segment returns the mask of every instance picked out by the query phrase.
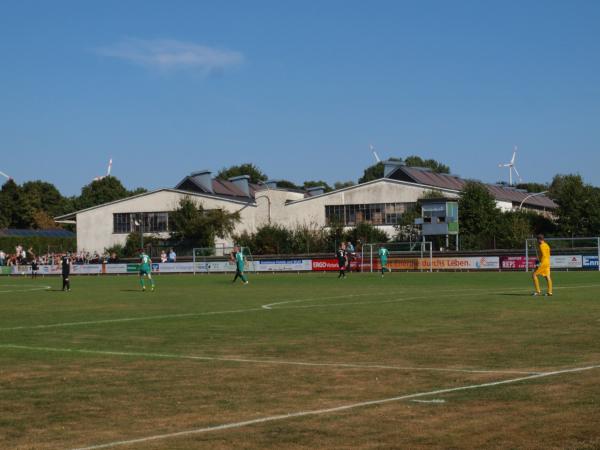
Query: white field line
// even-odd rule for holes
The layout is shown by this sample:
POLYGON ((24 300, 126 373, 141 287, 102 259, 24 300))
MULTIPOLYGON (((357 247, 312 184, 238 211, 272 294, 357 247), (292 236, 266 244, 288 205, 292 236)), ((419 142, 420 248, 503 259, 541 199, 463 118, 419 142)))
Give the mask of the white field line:
POLYGON ((398 366, 363 363, 322 363, 298 361, 256 359, 247 358, 219 357, 192 355, 183 355, 164 353, 115 351, 47 347, 18 345, 14 344, 0 344, 0 348, 26 350, 44 352, 69 353, 96 355, 174 359, 189 360, 212 361, 274 365, 285 365, 315 367, 327 367, 357 369, 376 369, 406 371, 423 371, 446 372, 472 373, 481 374, 523 374, 529 375, 544 373, 537 371, 503 370, 483 369, 451 368, 419 367, 398 366))
POLYGON ((304 417, 343 412, 354 409, 431 396, 498 386, 511 384, 519 382, 571 373, 587 371, 600 368, 600 364, 584 367, 572 368, 498 381, 436 390, 374 400, 354 403, 335 407, 297 412, 263 417, 249 420, 168 433, 160 434, 133 439, 116 441, 103 444, 80 447, 72 450, 95 450, 120 446, 145 443, 153 441, 182 437, 223 430, 239 428, 253 425, 304 417))
MULTIPOLYGON (((268 310, 278 310, 307 308, 321 308, 335 306, 357 305, 372 304, 372 305, 403 302, 411 300, 435 298, 437 300, 450 297, 479 295, 482 292, 489 292, 489 289, 481 288, 483 289, 470 289, 450 291, 446 291, 449 295, 431 297, 433 295, 413 297, 408 297, 400 299, 377 302, 368 301, 366 302, 351 302, 283 307, 273 308, 273 306, 290 303, 295 303, 340 298, 358 297, 372 295, 385 295, 382 293, 367 293, 330 297, 312 298, 286 301, 268 304, 253 308, 233 310, 214 311, 194 313, 184 313, 122 318, 114 319, 104 319, 92 321, 69 322, 46 324, 20 326, 0 328, 0 331, 9 331, 66 327, 88 325, 155 320, 197 317, 214 315, 235 314, 268 310)), ((569 286, 556 287, 553 289, 576 289, 592 287, 600 287, 600 283, 591 285, 569 286)), ((510 288, 502 290, 514 292, 529 291, 526 288, 510 288)), ((394 293, 384 294, 389 295, 394 293)))
MULTIPOLYGON (((170 319, 207 316, 214 315, 233 314, 262 311, 262 307, 257 307, 253 308, 231 310, 213 311, 194 313, 182 313, 135 317, 130 317, 114 319, 104 319, 92 321, 86 321, 31 325, 0 328, 0 331, 9 331, 35 329, 40 329, 89 325, 126 322, 153 320, 170 319)), ((371 295, 382 295, 385 293, 372 293, 358 294, 320 298, 322 300, 353 297, 371 295)), ((319 298, 309 298, 301 301, 312 301, 319 300, 319 298)), ((50 289, 49 285, 47 288, 50 289)))
POLYGON ((20 289, 18 289, 0 290, 0 293, 27 292, 34 291, 48 290, 51 289, 51 286, 27 285, 0 285, 0 287, 4 288, 9 287, 16 287, 20 289))
POLYGON ((436 404, 441 404, 446 403, 446 400, 442 399, 423 400, 421 400, 416 399, 410 401, 417 403, 436 404))

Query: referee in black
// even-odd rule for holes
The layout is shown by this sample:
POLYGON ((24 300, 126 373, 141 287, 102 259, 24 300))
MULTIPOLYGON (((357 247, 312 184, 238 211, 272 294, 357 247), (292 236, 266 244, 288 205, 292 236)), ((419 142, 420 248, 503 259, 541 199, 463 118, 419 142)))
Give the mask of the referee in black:
POLYGON ((336 253, 337 261, 338 259, 339 274, 338 279, 341 278, 346 278, 345 270, 348 263, 348 259, 345 244, 341 243, 343 244, 340 244, 339 248, 336 253))
POLYGON ((61 258, 62 278, 63 285, 62 288, 63 291, 70 291, 70 279, 69 279, 72 263, 71 252, 69 252, 61 258))

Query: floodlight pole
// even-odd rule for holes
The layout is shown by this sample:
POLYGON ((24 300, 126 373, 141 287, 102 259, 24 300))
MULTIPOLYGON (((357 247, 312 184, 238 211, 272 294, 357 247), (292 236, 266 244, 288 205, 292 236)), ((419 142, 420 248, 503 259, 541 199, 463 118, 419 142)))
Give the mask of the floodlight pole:
POLYGON ((143 251, 144 248, 144 240, 143 242, 144 236, 144 228, 143 213, 140 213, 140 247, 143 251))
POLYGON ((260 195, 262 196, 255 196, 255 200, 259 199, 260 198, 264 198, 267 200, 268 204, 268 220, 269 226, 271 223, 271 201, 269 197, 265 195, 260 195))
POLYGON ((526 196, 520 204, 518 210, 521 211, 523 205, 526 200, 530 198, 548 193, 550 191, 544 191, 542 192, 534 193, 527 196, 526 196))
MULTIPOLYGON (((260 196, 255 196, 255 201, 260 198, 266 198, 268 203, 268 220, 269 226, 271 223, 271 201, 268 195, 262 195, 260 196)), ((265 186, 268 192, 270 190, 269 186, 265 183, 259 180, 257 184, 265 186)))

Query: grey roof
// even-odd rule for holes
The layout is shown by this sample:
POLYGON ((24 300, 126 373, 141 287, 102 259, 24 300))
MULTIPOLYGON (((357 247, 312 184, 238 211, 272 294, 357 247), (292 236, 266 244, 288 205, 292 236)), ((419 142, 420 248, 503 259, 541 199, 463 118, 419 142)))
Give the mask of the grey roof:
MULTIPOLYGON (((239 188, 231 181, 215 178, 211 179, 213 192, 212 193, 205 190, 200 184, 196 182, 192 176, 187 176, 175 186, 175 189, 180 190, 211 195, 238 200, 248 200, 248 195, 239 188)), ((253 183, 249 183, 250 198, 254 199, 256 191, 260 190, 261 186, 253 183)))
POLYGON ((198 191, 194 191, 179 189, 162 188, 147 192, 97 205, 87 208, 59 216, 54 218, 57 221, 72 219, 76 218, 77 214, 104 207, 110 205, 128 201, 135 198, 153 195, 160 192, 171 192, 188 195, 210 198, 210 197, 229 201, 237 203, 241 205, 256 204, 254 199, 249 200, 247 196, 238 197, 228 196, 222 196, 198 191))
MULTIPOLYGON (((389 175, 389 178, 405 181, 413 182, 437 188, 461 191, 468 181, 455 175, 436 173, 428 169, 412 167, 402 166, 389 175)), ((558 206, 554 201, 545 195, 541 195, 529 198, 525 200, 531 194, 511 187, 484 183, 493 197, 497 200, 510 202, 519 204, 525 199, 524 205, 537 208, 552 209, 556 209, 558 206)))

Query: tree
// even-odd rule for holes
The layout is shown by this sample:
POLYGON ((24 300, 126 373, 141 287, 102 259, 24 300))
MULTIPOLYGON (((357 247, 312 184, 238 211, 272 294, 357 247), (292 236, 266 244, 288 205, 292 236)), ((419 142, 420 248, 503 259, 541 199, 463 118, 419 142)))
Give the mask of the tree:
POLYGON ((169 221, 173 228, 171 235, 172 238, 189 246, 204 247, 214 247, 215 237, 224 238, 230 235, 241 218, 238 212, 232 213, 227 212, 221 209, 205 210, 201 204, 197 205, 190 197, 186 196, 180 200, 178 208, 169 215, 169 221))
POLYGON ((334 189, 336 190, 354 186, 357 184, 353 181, 349 180, 350 181, 336 181, 334 184, 334 189))
POLYGON ((362 176, 358 179, 359 184, 371 181, 378 179, 383 178, 384 174, 384 164, 381 162, 379 162, 365 169, 362 176))
POLYGON ((419 167, 430 168, 433 172, 437 173, 441 173, 450 174, 450 167, 444 164, 432 159, 422 159, 420 156, 412 155, 405 158, 404 163, 409 167, 419 167))
POLYGON ((316 180, 311 180, 309 181, 305 181, 303 184, 302 188, 306 190, 310 188, 323 186, 325 192, 329 192, 333 190, 333 188, 326 182, 321 180, 315 181, 316 180))
POLYGON ((224 168, 217 174, 217 178, 221 179, 226 180, 233 177, 244 175, 250 175, 250 182, 254 183, 265 182, 268 178, 266 174, 261 171, 258 167, 251 163, 242 163, 244 164, 230 166, 229 168, 224 168))
POLYGON ((512 211, 501 213, 500 212, 497 227, 495 247, 505 249, 517 249, 522 247, 526 239, 532 237, 533 231, 529 213, 521 211, 512 211))
POLYGON ((133 196, 142 194, 148 192, 147 188, 139 187, 131 191, 129 191, 129 196, 133 196))
POLYGON ((459 199, 459 212, 460 234, 463 249, 471 249, 475 250, 495 248, 495 241, 500 213, 500 211, 496 206, 495 200, 488 190, 486 186, 481 183, 473 181, 469 181, 465 185, 459 199))
POLYGON ((129 196, 130 194, 120 181, 120 180, 113 176, 108 176, 99 180, 96 180, 82 188, 81 194, 76 201, 76 209, 84 209, 121 199, 129 196))
POLYGON ((584 182, 581 175, 558 175, 554 177, 550 187, 550 196, 559 205, 557 213, 558 217, 557 224, 558 231, 563 235, 570 236, 597 236, 600 232, 600 198, 598 189, 584 182))
POLYGON ((288 180, 278 180, 277 182, 277 186, 278 188, 289 189, 302 190, 302 187, 299 186, 292 182, 288 180))
POLYGON ((26 182, 22 186, 23 197, 24 196, 33 209, 46 212, 49 215, 53 217, 65 213, 65 209, 66 203, 65 199, 53 184, 39 180, 26 182))
POLYGON ((17 185, 14 180, 8 180, 2 187, 0 191, 0 227, 21 228, 29 228, 32 222, 32 215, 35 209, 29 204, 28 200, 24 195, 20 186, 17 185))
POLYGON ((33 227, 37 229, 47 229, 56 228, 57 225, 52 216, 51 216, 45 211, 39 209, 34 212, 32 217, 33 221, 33 227))
POLYGON ((389 241, 388 235, 383 231, 372 224, 363 222, 356 225, 357 226, 348 230, 344 233, 344 240, 350 241, 354 244, 377 243, 384 243, 389 241))
POLYGON ((235 236, 235 241, 240 245, 250 248, 253 253, 258 255, 271 254, 290 254, 293 250, 292 242, 293 238, 293 233, 285 227, 278 225, 268 225, 260 226, 255 233, 248 233, 246 232, 239 236, 235 236))
POLYGON ((521 189, 526 191, 529 193, 537 193, 541 192, 546 191, 549 189, 549 185, 547 184, 531 182, 529 183, 520 183, 516 185, 516 189, 521 189))

